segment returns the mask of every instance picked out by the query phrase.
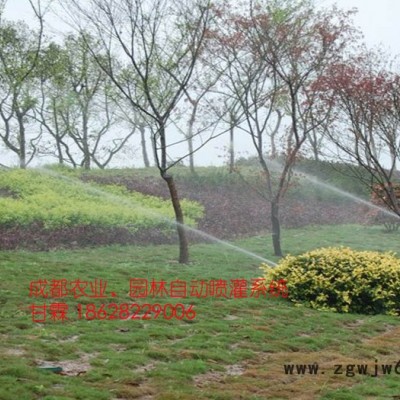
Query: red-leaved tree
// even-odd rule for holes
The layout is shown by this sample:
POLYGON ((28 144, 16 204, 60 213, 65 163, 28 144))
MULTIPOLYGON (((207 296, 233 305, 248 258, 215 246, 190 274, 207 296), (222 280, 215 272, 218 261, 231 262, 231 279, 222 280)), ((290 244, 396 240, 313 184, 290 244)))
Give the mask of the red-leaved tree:
POLYGON ((315 132, 327 119, 330 113, 330 108, 323 105, 313 83, 321 77, 330 66, 342 60, 345 49, 355 40, 355 33, 350 18, 353 11, 345 12, 334 7, 326 10, 317 10, 310 1, 298 1, 275 0, 277 1, 250 1, 233 8, 225 0, 214 5, 215 13, 220 22, 216 30, 209 33, 210 43, 217 57, 214 61, 215 68, 219 68, 225 71, 222 83, 227 97, 235 99, 240 106, 244 122, 238 126, 244 132, 249 135, 254 145, 263 172, 265 187, 263 194, 270 207, 272 228, 272 241, 275 255, 282 256, 279 209, 281 201, 289 186, 294 164, 310 134, 315 132), (276 153, 274 143, 281 143, 280 156, 274 160, 267 154, 276 153))
POLYGON ((315 83, 314 88, 320 92, 320 97, 324 104, 332 108, 333 112, 331 119, 325 128, 331 140, 339 151, 335 154, 344 161, 353 165, 352 171, 355 176, 376 193, 391 211, 400 215, 400 206, 393 183, 399 180, 397 168, 400 155, 400 76, 395 70, 386 56, 378 52, 365 51, 345 62, 332 65, 326 73, 315 83))

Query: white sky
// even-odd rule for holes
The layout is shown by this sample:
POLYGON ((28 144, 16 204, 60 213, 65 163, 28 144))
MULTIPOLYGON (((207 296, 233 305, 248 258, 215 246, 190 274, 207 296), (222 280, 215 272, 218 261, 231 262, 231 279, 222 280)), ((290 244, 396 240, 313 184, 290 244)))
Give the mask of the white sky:
MULTIPOLYGON (((360 27, 364 35, 366 44, 370 47, 378 46, 389 51, 392 55, 400 54, 400 0, 315 0, 316 4, 323 7, 327 7, 335 3, 342 9, 358 8, 358 12, 354 17, 354 21, 356 26, 360 27)), ((203 150, 195 154, 195 160, 198 165, 220 165, 224 160, 222 156, 222 148, 228 144, 228 136, 210 142, 203 150)), ((23 19, 28 22, 32 22, 31 12, 28 0, 8 0, 5 17, 12 20, 23 19)), ((248 138, 242 138, 238 137, 236 145, 239 155, 247 156, 254 153, 252 146, 248 138)), ((60 26, 60 24, 48 17, 47 22, 50 26, 53 34, 60 26)), ((0 158, 4 160, 5 152, 0 152, 0 158)), ((134 166, 139 166, 141 162, 136 162, 134 166)))
MULTIPOLYGON (((400 0, 315 0, 316 4, 322 6, 329 6, 336 3, 339 7, 344 9, 357 8, 359 11, 355 18, 355 22, 361 29, 364 33, 366 41, 369 45, 377 45, 382 44, 385 46, 390 46, 394 53, 400 53, 400 25, 399 21, 400 13, 400 0)), ((31 15, 30 8, 28 0, 8 0, 6 8, 6 18, 13 19, 22 19, 29 20, 31 15)), ((49 19, 50 24, 53 22, 49 19)))
POLYGON ((316 3, 322 6, 328 6, 336 3, 341 9, 350 9, 354 7, 358 9, 358 14, 354 17, 355 25, 360 27, 365 37, 365 41, 368 46, 374 46, 383 45, 383 47, 391 50, 392 54, 400 54, 400 25, 399 21, 400 11, 400 0, 395 0, 316 0, 316 3))

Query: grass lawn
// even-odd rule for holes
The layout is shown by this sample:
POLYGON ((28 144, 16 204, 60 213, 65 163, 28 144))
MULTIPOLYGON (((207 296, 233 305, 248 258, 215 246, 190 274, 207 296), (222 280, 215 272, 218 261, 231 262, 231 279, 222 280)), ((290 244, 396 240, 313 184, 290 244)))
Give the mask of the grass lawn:
MULTIPOLYGON (((180 279, 191 285, 193 281, 201 281, 242 279, 247 281, 260 276, 259 261, 220 245, 200 244, 191 247, 191 265, 183 266, 176 263, 177 250, 175 246, 127 247, 114 246, 92 249, 38 253, 22 252, 0 252, 0 400, 64 400, 159 399, 163 400, 238 399, 400 399, 400 365, 394 370, 400 358, 400 324, 399 317, 328 313, 294 306, 284 298, 227 298, 214 296, 181 298, 161 297, 137 299, 129 297, 129 279, 134 278, 171 282, 180 279), (183 304, 187 310, 191 304, 197 315, 192 319, 165 319, 161 314, 158 318, 127 320, 86 320, 84 315, 94 303, 97 311, 111 303, 183 304), (62 298, 30 297, 30 283, 46 279, 48 283, 63 279, 68 281, 107 282, 107 299, 75 298, 72 293, 62 298), (31 306, 62 302, 69 305, 68 321, 33 322, 31 306), (319 373, 285 374, 284 364, 312 365, 318 363, 319 373), (377 378, 357 372, 357 365, 368 365, 368 374, 374 374, 376 362, 379 366, 377 378), (63 374, 57 374, 38 367, 49 365, 63 367, 63 374), (392 364, 391 374, 383 374, 381 364, 392 364), (83 318, 78 320, 78 304, 82 304, 83 318), (341 374, 335 374, 336 365, 342 365, 341 374)), ((347 245, 353 248, 386 251, 399 249, 400 233, 384 234, 380 228, 359 226, 327 226, 283 231, 283 249, 293 254, 328 245, 347 245)), ((237 245, 273 260, 269 235, 236 241, 237 245)), ((114 308, 107 309, 107 319, 114 308)))

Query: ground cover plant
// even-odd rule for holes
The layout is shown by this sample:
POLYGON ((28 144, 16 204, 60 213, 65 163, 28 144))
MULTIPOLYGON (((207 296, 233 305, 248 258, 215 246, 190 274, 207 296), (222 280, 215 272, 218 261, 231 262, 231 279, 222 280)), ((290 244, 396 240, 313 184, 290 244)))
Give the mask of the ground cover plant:
MULTIPOLYGON (((65 167, 52 166, 40 171, 0 171, 0 218, 4 221, 0 225, 0 249, 17 249, 44 250, 60 248, 71 248, 109 244, 150 244, 173 243, 177 240, 172 224, 160 221, 160 215, 174 219, 168 192, 154 169, 133 169, 84 171, 65 167), (85 186, 82 181, 90 184, 85 186)), ((177 184, 184 199, 183 204, 188 224, 196 223, 199 229, 216 237, 230 239, 258 234, 268 231, 270 227, 269 210, 256 188, 261 184, 256 168, 247 167, 239 174, 230 174, 222 167, 199 168, 198 173, 193 176, 187 168, 181 167, 175 170, 177 184)), ((293 193, 282 204, 282 227, 299 227, 314 224, 334 224, 366 221, 366 206, 341 198, 335 192, 319 188, 304 179, 297 178, 293 193)), ((192 236, 190 240, 200 240, 199 236, 192 236)), ((352 184, 349 177, 347 184, 352 184)))
MULTIPOLYGON (((25 232, 33 225, 33 231, 39 227, 48 232, 59 229, 96 227, 98 229, 123 228, 131 233, 154 228, 160 229, 168 233, 174 231, 172 207, 168 201, 152 196, 136 192, 129 191, 123 186, 112 184, 108 185, 90 184, 84 185, 78 179, 56 174, 46 171, 9 170, 0 172, 0 224, 3 229, 19 230, 25 232)), ((188 225, 195 225, 197 220, 203 215, 203 209, 201 205, 184 199, 182 202, 188 225)))
MULTIPOLYGON (((136 192, 130 192, 122 186, 114 185, 87 185, 79 184, 79 181, 65 178, 61 175, 51 175, 41 171, 10 170, 0 172, 0 187, 8 192, 1 199, 0 225, 28 225, 34 222, 44 222, 45 227, 52 228, 63 226, 86 225, 96 225, 108 227, 128 226, 135 230, 159 224, 165 219, 171 219, 173 215, 170 204, 162 199, 136 192)), ((194 224, 201 216, 203 211, 201 206, 193 202, 183 201, 189 225, 194 224)))
MULTIPOLYGON (((107 320, 77 319, 77 305, 133 302, 128 294, 130 277, 170 281, 179 279, 189 282, 194 280, 239 279, 249 280, 261 276, 259 261, 216 244, 196 244, 192 250, 192 264, 183 268, 176 263, 176 246, 111 246, 93 249, 68 250, 49 252, 0 252, 1 321, 0 326, 0 398, 6 400, 18 398, 22 400, 123 399, 240 399, 393 399, 400 395, 400 384, 395 369, 399 356, 400 325, 397 317, 380 315, 342 314, 295 306, 286 299, 270 297, 226 298, 213 296, 183 299, 159 298, 136 299, 138 303, 148 302, 193 304, 197 316, 193 319, 107 320), (114 292, 117 296, 111 299, 67 298, 54 299, 29 296, 30 281, 61 279, 91 281, 103 279, 108 282, 107 293, 114 292), (71 313, 67 321, 34 323, 29 305, 55 302, 67 302, 71 313), (317 362, 320 373, 285 373, 284 365, 312 365, 317 362), (377 378, 361 374, 352 365, 368 365, 368 373, 374 374, 374 365, 380 366, 377 378), (38 368, 42 365, 61 366, 65 376, 38 368), (381 364, 392 365, 391 373, 383 374, 381 364), (335 374, 336 365, 342 365, 341 374, 335 374)), ((294 255, 329 244, 350 246, 354 249, 384 251, 396 249, 399 234, 387 235, 383 242, 380 228, 347 225, 316 227, 288 230, 286 245, 294 255)), ((276 261, 264 248, 268 237, 257 236, 237 241, 237 245, 276 261)))

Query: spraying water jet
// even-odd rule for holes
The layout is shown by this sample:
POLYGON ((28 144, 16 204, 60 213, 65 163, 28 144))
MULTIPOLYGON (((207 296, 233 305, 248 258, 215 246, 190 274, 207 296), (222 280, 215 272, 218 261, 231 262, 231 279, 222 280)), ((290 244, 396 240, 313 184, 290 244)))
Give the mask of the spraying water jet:
MULTIPOLYGON (((304 172, 299 169, 294 168, 293 170, 297 172, 310 182, 316 185, 324 188, 334 192, 342 196, 350 199, 356 202, 364 205, 372 209, 375 209, 389 216, 398 219, 400 222, 400 216, 393 212, 378 205, 372 203, 346 191, 340 189, 333 185, 325 183, 321 181, 316 177, 310 174, 304 172)), ((282 168, 282 165, 278 162, 274 160, 271 160, 271 164, 278 168, 282 168)))
POLYGON ((254 253, 228 242, 195 228, 189 226, 185 224, 179 224, 176 220, 167 218, 166 217, 146 208, 134 201, 105 191, 83 182, 76 178, 72 178, 67 176, 45 168, 37 168, 36 170, 38 171, 79 186, 88 191, 102 196, 118 204, 133 205, 142 212, 149 216, 157 219, 170 225, 175 226, 180 225, 185 229, 201 237, 248 256, 258 260, 274 268, 277 264, 272 261, 254 253))

